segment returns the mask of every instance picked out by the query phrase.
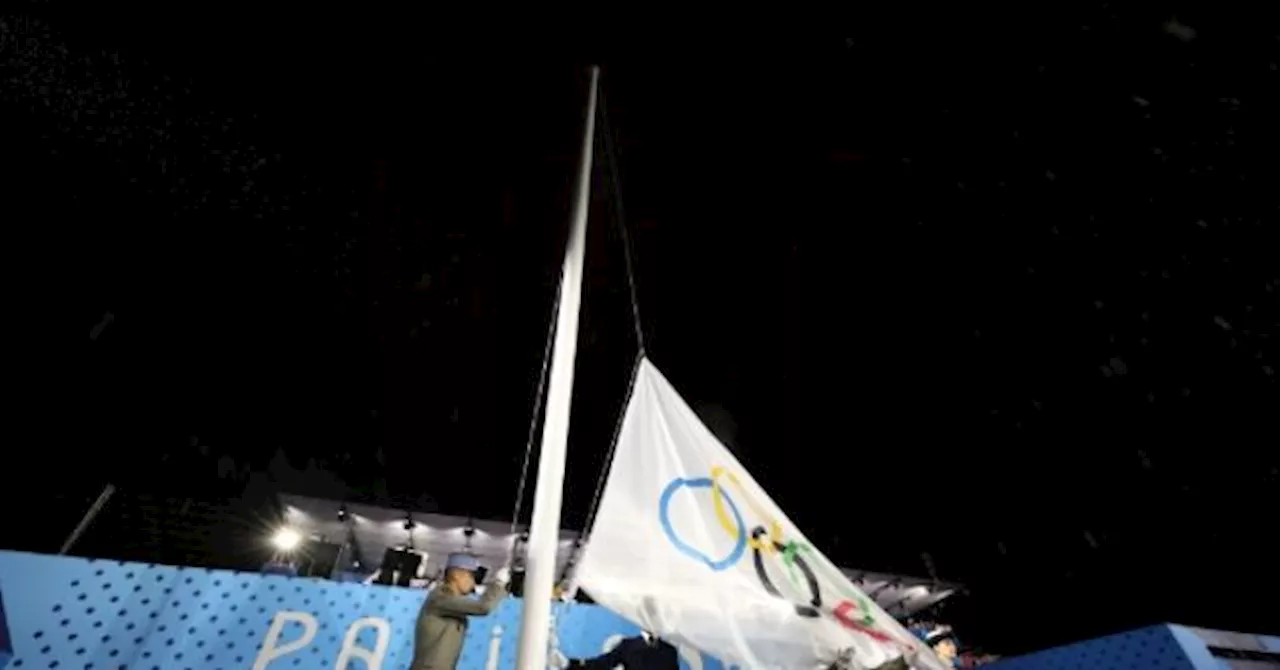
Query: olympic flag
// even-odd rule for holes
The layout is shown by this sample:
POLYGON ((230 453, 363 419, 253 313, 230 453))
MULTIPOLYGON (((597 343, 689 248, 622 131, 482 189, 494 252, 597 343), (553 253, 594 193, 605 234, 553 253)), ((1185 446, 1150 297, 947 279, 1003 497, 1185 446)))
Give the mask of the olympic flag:
POLYGON ((764 670, 821 668, 852 652, 852 667, 871 669, 906 653, 918 669, 943 670, 946 666, 856 586, 804 536, 724 446, 719 443, 657 369, 646 358, 639 363, 604 493, 575 579, 600 604, 673 643, 687 645, 744 669, 764 670))

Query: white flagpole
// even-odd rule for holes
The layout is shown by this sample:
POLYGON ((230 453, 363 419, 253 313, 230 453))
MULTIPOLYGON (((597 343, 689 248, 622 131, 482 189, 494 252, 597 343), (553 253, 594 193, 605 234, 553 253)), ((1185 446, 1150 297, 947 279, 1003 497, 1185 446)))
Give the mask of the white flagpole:
POLYGON ((560 528, 563 486, 576 352, 590 186, 599 68, 591 67, 587 109, 568 240, 564 258, 542 438, 529 538, 526 548, 527 564, 524 586, 524 610, 521 625, 516 670, 544 670, 547 664, 550 619, 560 528))

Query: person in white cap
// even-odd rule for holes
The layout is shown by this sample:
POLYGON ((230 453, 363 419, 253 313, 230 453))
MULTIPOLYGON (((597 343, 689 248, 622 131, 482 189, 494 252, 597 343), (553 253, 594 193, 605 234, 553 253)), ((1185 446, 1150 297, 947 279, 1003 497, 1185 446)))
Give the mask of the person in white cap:
POLYGON ((420 612, 415 630, 414 653, 409 670, 455 670, 460 655, 468 624, 468 617, 486 615, 492 612, 507 594, 507 586, 510 580, 510 570, 505 567, 498 570, 479 599, 471 596, 476 587, 475 573, 481 567, 476 557, 466 554, 451 554, 447 559, 444 580, 428 596, 420 612))

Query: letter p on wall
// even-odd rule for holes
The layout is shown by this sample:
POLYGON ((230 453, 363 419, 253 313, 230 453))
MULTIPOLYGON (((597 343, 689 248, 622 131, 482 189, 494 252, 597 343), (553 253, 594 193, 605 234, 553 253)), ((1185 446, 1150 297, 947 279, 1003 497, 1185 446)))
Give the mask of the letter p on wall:
POLYGON ((318 625, 316 618, 310 614, 305 612, 285 610, 275 614, 268 630, 261 649, 252 666, 253 670, 267 670, 269 664, 274 660, 296 651, 310 644, 317 633, 318 625), (303 631, 300 637, 280 645, 280 639, 285 627, 289 623, 296 623, 302 625, 303 631))
POLYGON ((350 625, 345 635, 342 647, 335 663, 336 670, 347 670, 352 659, 357 659, 363 662, 362 670, 380 670, 391 639, 391 625, 387 620, 379 617, 364 617, 357 620, 350 625), (372 628, 376 634, 373 650, 358 645, 359 634, 363 628, 372 628))

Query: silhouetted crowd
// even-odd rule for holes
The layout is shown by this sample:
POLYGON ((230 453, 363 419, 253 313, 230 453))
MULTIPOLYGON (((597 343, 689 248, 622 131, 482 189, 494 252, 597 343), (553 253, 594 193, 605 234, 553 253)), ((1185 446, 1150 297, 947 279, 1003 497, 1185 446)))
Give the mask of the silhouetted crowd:
POLYGON ((956 668, 974 668, 997 660, 996 656, 969 649, 962 650, 951 626, 927 619, 919 619, 909 618, 903 624, 914 635, 929 645, 940 659, 956 668))

